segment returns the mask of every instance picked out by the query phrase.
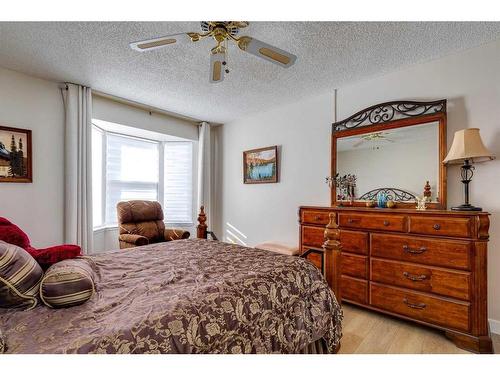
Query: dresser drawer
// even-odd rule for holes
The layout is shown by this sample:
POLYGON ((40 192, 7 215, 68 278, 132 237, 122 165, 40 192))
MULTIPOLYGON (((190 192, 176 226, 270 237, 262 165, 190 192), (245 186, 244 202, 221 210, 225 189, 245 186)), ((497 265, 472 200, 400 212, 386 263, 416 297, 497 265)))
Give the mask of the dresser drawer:
POLYGON ((468 241, 437 239, 428 239, 412 236, 381 234, 371 234, 371 256, 400 260, 436 266, 448 267, 466 270, 470 270, 471 249, 471 245, 468 241))
POLYGON ((426 217, 410 216, 409 221, 409 233, 422 234, 441 236, 458 237, 471 237, 471 218, 432 217, 426 217))
POLYGON ((301 219, 302 223, 307 224, 313 224, 326 226, 328 224, 329 220, 329 212, 327 211, 311 210, 303 210, 301 219))
MULTIPOLYGON (((312 263, 319 269, 321 270, 321 260, 322 256, 319 254, 315 253, 311 253, 305 258, 308 260, 312 263)), ((302 249, 302 253, 303 253, 309 249, 307 247, 303 247, 302 249)))
POLYGON ((341 299, 364 304, 368 304, 368 281, 359 279, 343 275, 341 277, 341 299))
POLYGON ((405 231, 406 216, 400 215, 367 214, 339 213, 339 223, 340 227, 345 228, 345 227, 350 228, 384 230, 401 232, 405 231))
POLYGON ((322 227, 302 226, 302 246, 308 246, 317 248, 321 248, 325 241, 324 233, 326 229, 322 227))
POLYGON ((374 283, 370 283, 370 304, 375 307, 406 316, 410 318, 446 327, 463 331, 468 331, 470 327, 469 321, 470 305, 469 303, 436 297, 417 292, 410 291, 405 289, 386 286, 374 283))
POLYGON ((341 258, 341 264, 342 274, 359 278, 366 279, 368 275, 368 259, 366 256, 350 254, 346 253, 342 253, 341 258))
POLYGON ((368 233, 362 232, 353 231, 345 230, 340 230, 340 240, 342 247, 342 251, 344 251, 361 254, 368 254, 368 233))
POLYGON ((433 293, 448 297, 451 297, 467 301, 470 300, 470 273, 461 271, 450 271, 434 267, 428 267, 394 261, 371 258, 371 280, 377 282, 403 287, 420 291, 433 293))

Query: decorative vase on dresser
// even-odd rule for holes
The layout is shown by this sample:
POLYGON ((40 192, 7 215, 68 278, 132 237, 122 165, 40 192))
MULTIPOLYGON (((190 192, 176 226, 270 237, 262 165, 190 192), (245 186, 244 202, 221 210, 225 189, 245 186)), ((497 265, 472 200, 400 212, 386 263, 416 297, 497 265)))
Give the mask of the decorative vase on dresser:
MULTIPOLYGON (((323 232, 332 212, 340 229, 341 265, 340 299, 345 302, 443 330, 457 346, 477 353, 492 353, 492 348, 487 315, 487 246, 489 235, 489 214, 485 212, 446 211, 446 169, 442 163, 446 150, 446 100, 432 102, 391 102, 373 106, 333 125, 332 148, 332 175, 352 173, 357 175, 357 188, 361 195, 348 207, 337 200, 336 187, 332 186, 331 207, 303 206, 299 208, 300 236, 300 247, 302 254, 309 249, 321 249, 324 241, 323 232), (429 181, 437 195, 427 203, 427 210, 415 210, 416 192, 421 191, 421 181, 429 181), (370 208, 365 202, 374 200, 380 192, 397 202, 397 208, 370 208), (376 167, 388 168, 387 160, 391 160, 396 172, 386 173, 376 167), (435 150, 422 149, 421 140, 435 145, 435 150), (394 153, 402 151, 399 160, 394 160, 394 153), (435 142, 428 140, 435 133, 435 142)), ((307 259, 320 266, 321 254, 311 253, 307 259)))

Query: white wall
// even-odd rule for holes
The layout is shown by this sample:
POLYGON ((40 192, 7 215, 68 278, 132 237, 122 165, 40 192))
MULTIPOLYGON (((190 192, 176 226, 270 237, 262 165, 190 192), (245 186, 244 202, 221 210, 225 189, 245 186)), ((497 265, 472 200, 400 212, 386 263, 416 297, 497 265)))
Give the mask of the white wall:
MULTIPOLYGON (((297 207, 304 204, 329 205, 328 190, 323 182, 324 176, 328 175, 330 159, 330 125, 332 118, 332 95, 327 95, 306 99, 298 103, 224 125, 223 138, 224 152, 223 175, 223 214, 221 223, 230 222, 247 235, 246 242, 251 245, 264 240, 281 239, 298 243, 297 207), (282 145, 282 175, 280 184, 254 185, 242 185, 242 150, 273 144, 282 145)), ((448 144, 451 145, 454 131, 469 127, 479 127, 486 146, 500 157, 500 41, 415 66, 340 88, 337 94, 337 110, 338 120, 346 117, 363 108, 383 101, 406 99, 422 100, 448 98, 448 144)), ((500 160, 478 165, 471 187, 471 202, 491 212, 488 276, 490 318, 500 321, 500 191, 500 160)), ((453 166, 448 169, 448 207, 462 203, 462 185, 459 179, 459 167, 453 166)))
POLYGON ((198 141, 198 127, 197 123, 155 112, 150 112, 144 109, 122 103, 93 94, 93 118, 146 130, 175 136, 186 139, 194 140, 198 141))
POLYGON ((298 242, 298 222, 297 209, 299 205, 308 204, 329 205, 329 187, 323 182, 330 173, 330 125, 333 120, 334 94, 332 89, 331 93, 308 99, 222 126, 221 138, 223 159, 222 174, 222 220, 219 224, 225 239, 239 241, 227 231, 234 234, 244 243, 252 245, 265 240, 279 240, 293 244, 298 242), (278 145, 279 175, 279 184, 243 184, 242 157, 243 150, 278 145), (243 234, 238 233, 235 228, 243 234))
POLYGON ((33 246, 38 247, 60 244, 63 240, 63 140, 64 112, 60 91, 56 83, 38 79, 16 72, 0 68, 0 125, 28 129, 32 129, 33 163, 33 183, 0 183, 0 216, 6 217, 22 228, 30 236, 33 246))

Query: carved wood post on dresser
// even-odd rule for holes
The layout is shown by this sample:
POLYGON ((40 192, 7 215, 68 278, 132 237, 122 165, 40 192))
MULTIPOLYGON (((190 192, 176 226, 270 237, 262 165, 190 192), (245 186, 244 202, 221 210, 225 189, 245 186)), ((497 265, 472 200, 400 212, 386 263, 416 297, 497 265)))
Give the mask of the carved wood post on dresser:
MULTIPOLYGON (((308 207, 299 208, 300 236, 300 247, 302 252, 311 248, 328 250, 328 242, 340 238, 342 253, 338 252, 341 262, 341 287, 342 301, 443 330, 450 339, 459 347, 479 353, 492 353, 492 347, 487 316, 487 249, 489 222, 488 213, 435 210, 418 211, 411 209, 384 209, 357 207, 308 207), (334 223, 325 230, 325 226, 330 222, 330 214, 334 223), (325 235, 328 241, 323 243, 325 235)), ((327 262, 325 271, 327 279, 331 286, 340 285, 333 281, 333 265, 327 262)), ((320 257, 312 253, 307 259, 319 266, 320 257)))

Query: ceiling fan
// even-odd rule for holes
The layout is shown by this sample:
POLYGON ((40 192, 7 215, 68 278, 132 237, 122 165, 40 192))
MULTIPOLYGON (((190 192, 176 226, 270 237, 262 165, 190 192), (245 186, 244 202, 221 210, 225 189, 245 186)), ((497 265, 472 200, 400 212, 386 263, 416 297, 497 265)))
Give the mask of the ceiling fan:
POLYGON ((130 43, 130 47, 135 50, 142 52, 149 51, 165 47, 174 44, 187 44, 191 42, 196 42, 206 37, 213 37, 217 44, 210 52, 210 83, 216 83, 223 81, 225 73, 229 73, 227 62, 228 40, 236 43, 239 49, 276 64, 282 67, 287 68, 293 65, 297 57, 288 52, 251 37, 247 36, 243 36, 237 37, 240 30, 248 26, 250 22, 242 21, 203 21, 201 24, 201 33, 195 32, 189 32, 169 35, 130 43))
POLYGON ((367 135, 362 135, 358 141, 353 144, 353 147, 357 147, 361 145, 366 142, 373 141, 385 141, 389 142, 394 143, 395 141, 387 137, 388 133, 380 132, 374 132, 376 133, 365 134, 367 135))

